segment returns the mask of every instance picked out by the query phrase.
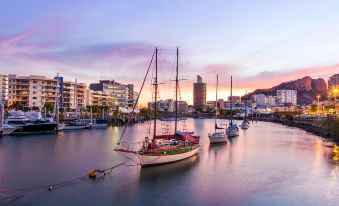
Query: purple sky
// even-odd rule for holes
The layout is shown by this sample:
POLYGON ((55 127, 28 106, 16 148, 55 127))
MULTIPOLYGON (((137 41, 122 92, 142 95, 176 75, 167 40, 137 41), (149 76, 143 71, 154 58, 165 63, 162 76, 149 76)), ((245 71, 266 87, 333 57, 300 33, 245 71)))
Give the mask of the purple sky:
POLYGON ((240 0, 208 1, 185 1, 181 0, 147 1, 108 1, 76 0, 72 1, 60 0, 56 1, 30 0, 0 0, 0 73, 16 73, 20 75, 34 74, 52 76, 58 72, 68 80, 76 78, 82 82, 94 82, 100 79, 112 79, 125 83, 134 83, 139 86, 155 46, 161 48, 159 56, 163 85, 161 98, 171 97, 173 83, 168 83, 173 73, 175 58, 175 47, 179 45, 181 76, 189 80, 183 82, 182 99, 191 99, 191 85, 195 80, 196 74, 200 74, 208 84, 208 98, 213 99, 216 72, 220 76, 221 87, 220 96, 226 98, 229 78, 232 73, 234 77, 235 94, 241 94, 256 88, 270 87, 281 82, 296 79, 308 75, 314 78, 320 77, 327 78, 331 75, 339 72, 339 29, 338 25, 339 15, 339 1, 310 1, 306 0, 292 1, 244 1, 240 0))

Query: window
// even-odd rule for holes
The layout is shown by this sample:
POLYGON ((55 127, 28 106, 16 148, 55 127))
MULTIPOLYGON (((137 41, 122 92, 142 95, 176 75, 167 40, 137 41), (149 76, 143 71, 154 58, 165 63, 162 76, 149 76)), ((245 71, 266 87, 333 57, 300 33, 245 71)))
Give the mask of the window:
POLYGON ((36 82, 38 81, 33 81, 34 84, 38 83, 36 82))
POLYGON ((33 89, 37 89, 37 86, 33 86, 33 89))
POLYGON ((38 97, 34 97, 32 98, 36 100, 37 98, 38 97))

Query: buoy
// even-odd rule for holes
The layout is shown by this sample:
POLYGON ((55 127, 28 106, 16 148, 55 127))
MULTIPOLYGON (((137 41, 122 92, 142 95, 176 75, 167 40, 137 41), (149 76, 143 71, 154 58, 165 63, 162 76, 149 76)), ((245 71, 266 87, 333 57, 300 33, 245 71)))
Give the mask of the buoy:
POLYGON ((97 174, 96 170, 93 170, 93 171, 89 173, 89 178, 96 178, 97 174))
POLYGON ((48 189, 49 191, 53 190, 53 187, 51 185, 48 189))

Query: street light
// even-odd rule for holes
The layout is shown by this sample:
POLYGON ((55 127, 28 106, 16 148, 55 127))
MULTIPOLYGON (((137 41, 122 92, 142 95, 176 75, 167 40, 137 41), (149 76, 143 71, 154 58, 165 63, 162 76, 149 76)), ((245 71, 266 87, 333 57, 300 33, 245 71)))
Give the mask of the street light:
POLYGON ((319 114, 320 99, 321 96, 319 95, 315 96, 317 97, 317 110, 319 114))

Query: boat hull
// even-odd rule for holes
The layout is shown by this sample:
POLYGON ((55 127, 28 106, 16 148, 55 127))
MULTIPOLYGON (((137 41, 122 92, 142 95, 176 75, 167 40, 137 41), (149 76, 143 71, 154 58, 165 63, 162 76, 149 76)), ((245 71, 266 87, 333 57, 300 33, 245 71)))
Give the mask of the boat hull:
POLYGON ((245 129, 243 130, 249 129, 249 125, 246 123, 247 124, 243 124, 241 125, 241 129, 245 129))
POLYGON ((106 124, 93 124, 89 127, 92 129, 105 129, 109 126, 106 124))
POLYGON ((61 131, 64 130, 65 126, 65 124, 63 123, 59 123, 57 129, 57 131, 61 131))
POLYGON ((145 167, 152 166, 160 165, 165 164, 176 162, 190 157, 194 155, 198 152, 199 146, 197 145, 191 150, 186 152, 175 154, 166 154, 156 155, 142 154, 138 154, 138 155, 140 158, 141 162, 141 166, 145 167))
POLYGON ((13 132, 11 134, 15 135, 28 134, 46 133, 55 133, 55 132, 57 128, 57 124, 55 123, 45 123, 41 124, 31 124, 23 125, 19 127, 13 132))
POLYGON ((239 131, 227 131, 226 133, 228 137, 235 137, 239 136, 239 131))
POLYGON ((2 135, 9 135, 14 132, 17 128, 13 128, 15 127, 11 128, 3 128, 2 133, 2 135))
POLYGON ((75 130, 88 129, 89 127, 89 125, 65 125, 65 127, 63 129, 64 131, 67 130, 65 131, 70 130, 75 130))
POLYGON ((227 135, 223 133, 214 133, 209 135, 209 139, 211 144, 219 143, 223 143, 227 142, 227 135))

